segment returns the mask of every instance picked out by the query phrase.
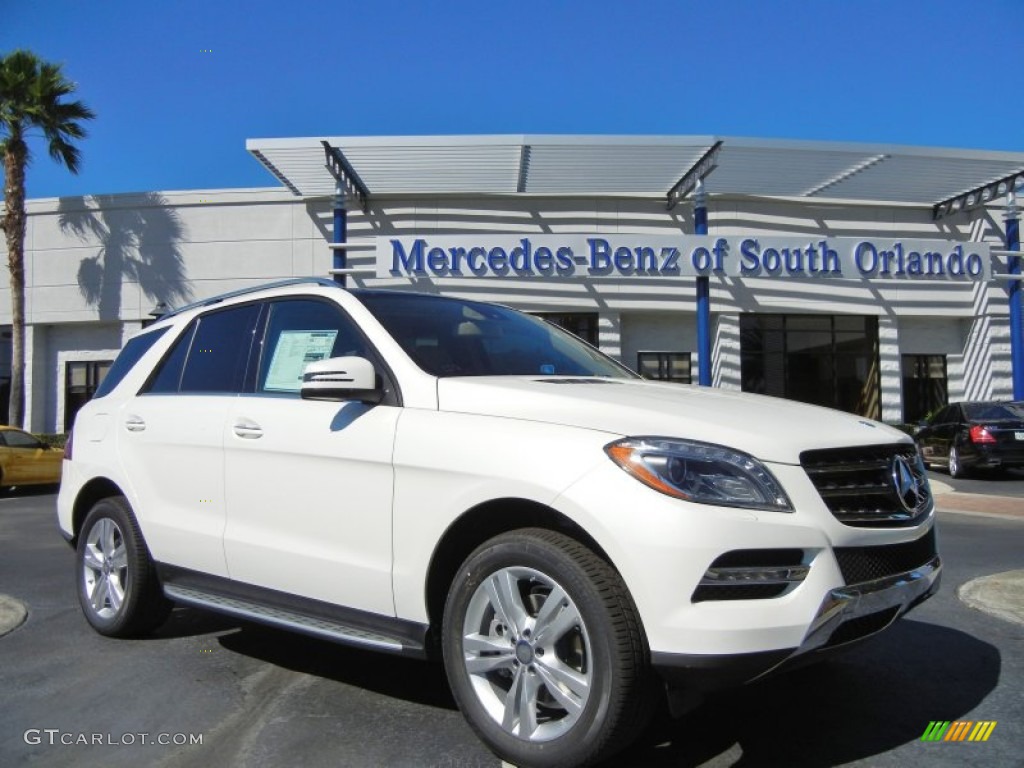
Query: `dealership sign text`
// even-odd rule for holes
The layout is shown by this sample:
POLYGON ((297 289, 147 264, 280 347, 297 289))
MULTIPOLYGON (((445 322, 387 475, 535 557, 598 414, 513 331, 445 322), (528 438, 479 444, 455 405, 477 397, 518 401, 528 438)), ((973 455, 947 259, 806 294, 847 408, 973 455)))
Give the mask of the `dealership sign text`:
POLYGON ((989 244, 985 243, 915 239, 719 236, 579 235, 524 236, 452 236, 397 238, 379 237, 376 242, 377 276, 444 277, 674 277, 713 276, 755 278, 939 279, 976 281, 991 279, 989 244))

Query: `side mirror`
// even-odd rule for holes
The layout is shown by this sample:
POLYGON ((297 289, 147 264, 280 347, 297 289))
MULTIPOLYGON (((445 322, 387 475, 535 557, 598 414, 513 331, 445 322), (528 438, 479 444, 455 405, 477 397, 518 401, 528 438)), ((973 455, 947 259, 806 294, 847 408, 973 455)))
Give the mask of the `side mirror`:
POLYGON ((303 399, 334 401, 344 401, 353 400, 373 404, 379 403, 383 396, 383 390, 377 386, 377 376, 373 364, 365 358, 355 356, 332 358, 312 362, 304 367, 300 392, 303 399))

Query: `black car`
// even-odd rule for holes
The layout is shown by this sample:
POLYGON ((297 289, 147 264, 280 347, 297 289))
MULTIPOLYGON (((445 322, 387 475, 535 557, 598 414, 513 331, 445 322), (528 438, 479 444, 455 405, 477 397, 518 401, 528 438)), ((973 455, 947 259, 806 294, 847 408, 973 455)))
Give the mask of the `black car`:
POLYGON ((953 403, 939 410, 923 422, 915 438, 926 465, 946 466, 952 478, 961 477, 973 468, 999 470, 1006 468, 1024 468, 1024 402, 1007 402, 986 401, 953 403))

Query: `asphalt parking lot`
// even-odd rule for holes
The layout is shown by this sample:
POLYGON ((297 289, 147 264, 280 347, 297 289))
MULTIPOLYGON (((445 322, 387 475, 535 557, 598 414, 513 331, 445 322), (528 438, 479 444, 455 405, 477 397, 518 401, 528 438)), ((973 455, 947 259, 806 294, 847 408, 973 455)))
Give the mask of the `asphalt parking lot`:
MULTIPOLYGON (((429 766, 453 768, 500 765, 478 742, 455 709, 441 667, 337 646, 182 608, 154 638, 128 641, 101 638, 82 619, 73 592, 72 554, 55 529, 53 493, 38 492, 0 498, 0 590, 28 607, 26 623, 0 639, 0 766, 281 766, 429 766)), ((656 724, 615 766, 710 768, 766 766, 1023 766, 1024 757, 1024 627, 966 607, 956 596, 956 587, 978 576, 1024 567, 1024 519, 940 513, 940 543, 946 566, 942 591, 888 632, 838 659, 714 696, 680 721, 656 724), (923 730, 934 720, 996 721, 996 727, 985 743, 922 742, 923 730)), ((1024 497, 1024 481, 1013 479, 999 486, 1003 500, 1024 497)))

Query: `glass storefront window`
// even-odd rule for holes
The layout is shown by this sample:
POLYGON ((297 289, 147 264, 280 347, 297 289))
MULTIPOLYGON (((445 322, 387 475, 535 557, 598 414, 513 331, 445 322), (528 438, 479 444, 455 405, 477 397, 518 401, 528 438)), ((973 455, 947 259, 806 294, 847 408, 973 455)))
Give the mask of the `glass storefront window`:
POLYGON ((777 315, 743 314, 740 318, 742 387, 745 391, 781 397, 838 409, 876 419, 880 418, 880 374, 878 360, 878 322, 875 316, 777 315))
POLYGON ((67 432, 72 427, 75 415, 82 406, 92 398, 109 371, 113 361, 105 360, 103 361, 70 361, 66 363, 65 376, 65 392, 64 431, 67 432))
POLYGON ((931 413, 948 404, 948 385, 946 355, 905 354, 901 356, 902 380, 903 422, 909 424, 917 424, 931 413))
POLYGON ((640 351, 637 355, 637 372, 646 379, 668 381, 688 384, 692 383, 691 374, 691 353, 685 352, 640 351))

